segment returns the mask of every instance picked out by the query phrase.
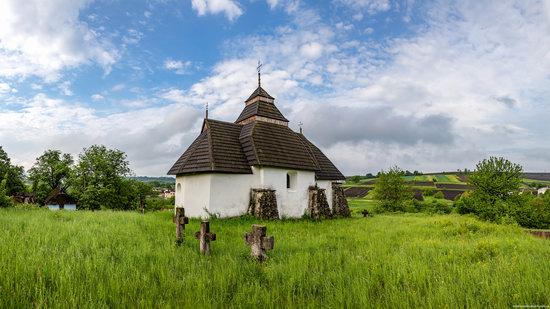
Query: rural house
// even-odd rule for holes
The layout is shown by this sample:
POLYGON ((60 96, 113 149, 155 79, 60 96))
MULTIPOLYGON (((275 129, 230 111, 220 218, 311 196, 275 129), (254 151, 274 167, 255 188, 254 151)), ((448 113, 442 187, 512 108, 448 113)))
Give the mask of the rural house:
POLYGON ((289 122, 274 104, 274 99, 259 85, 245 102, 245 107, 234 123, 209 119, 207 113, 202 126, 201 133, 175 163, 168 174, 176 176, 176 207, 184 207, 187 215, 193 217, 205 216, 209 213, 225 217, 242 215, 248 213, 262 218, 299 217, 308 214, 315 216, 321 214, 349 215, 349 210, 340 183, 346 178, 325 155, 301 133, 295 132, 287 126, 289 122))

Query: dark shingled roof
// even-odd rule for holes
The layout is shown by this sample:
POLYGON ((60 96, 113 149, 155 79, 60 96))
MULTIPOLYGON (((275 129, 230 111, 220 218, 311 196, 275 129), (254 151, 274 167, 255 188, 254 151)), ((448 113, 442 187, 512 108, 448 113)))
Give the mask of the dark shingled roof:
POLYGON ((257 96, 266 97, 264 98, 275 99, 266 92, 261 86, 258 86, 258 87, 249 97, 245 102, 246 102, 256 97, 257 96))
POLYGON ((218 172, 248 174, 252 173, 250 166, 247 161, 239 141, 239 137, 242 126, 232 123, 213 120, 205 119, 202 132, 177 161, 167 174, 174 175, 189 173, 210 172, 218 172))
POLYGON ((321 150, 308 140, 303 134, 299 133, 294 134, 298 135, 307 147, 310 154, 316 162, 320 169, 316 173, 316 179, 321 180, 345 180, 345 177, 327 157, 323 154, 321 150))
POLYGON ((264 117, 278 120, 288 122, 288 121, 273 103, 265 102, 260 100, 250 104, 245 107, 236 121, 237 123, 253 116, 260 116, 264 117))
POLYGON ((254 121, 243 126, 240 137, 241 144, 250 165, 257 165, 317 171, 318 166, 309 153, 307 148, 298 135, 286 126, 260 121, 254 121))
MULTIPOLYGON (((291 130, 288 126, 259 120, 253 121, 243 125, 237 123, 253 116, 259 116, 281 121, 288 122, 275 105, 260 98, 258 101, 247 105, 235 123, 205 119, 202 131, 198 137, 175 163, 167 174, 174 175, 209 172, 214 172, 248 174, 252 173, 251 166, 267 166, 292 169, 315 171, 316 180, 344 180, 345 178, 326 156, 314 145, 302 135, 291 130)), ((266 91, 259 87, 247 101, 257 96, 273 99, 266 91)))

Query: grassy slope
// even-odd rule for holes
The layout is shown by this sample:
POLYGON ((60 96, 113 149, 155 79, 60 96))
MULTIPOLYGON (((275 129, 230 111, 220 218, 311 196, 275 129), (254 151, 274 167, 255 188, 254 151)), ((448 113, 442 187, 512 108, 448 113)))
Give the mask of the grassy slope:
POLYGON ((313 222, 300 220, 292 221, 267 222, 268 234, 275 236, 275 250, 269 253, 271 259, 266 265, 258 265, 248 259, 248 247, 243 244, 243 235, 255 221, 240 219, 214 221, 210 224, 219 237, 213 244, 213 255, 204 259, 197 252, 197 241, 191 238, 191 232, 198 230, 198 221, 191 221, 186 232, 186 242, 177 249, 173 244, 173 228, 170 212, 148 214, 100 212, 65 212, 0 210, 0 307, 50 306, 55 307, 209 307, 239 308, 288 307, 424 307, 510 307, 516 304, 550 304, 550 246, 548 241, 531 237, 518 228, 482 223, 472 218, 455 216, 379 215, 369 219, 357 218, 313 222))

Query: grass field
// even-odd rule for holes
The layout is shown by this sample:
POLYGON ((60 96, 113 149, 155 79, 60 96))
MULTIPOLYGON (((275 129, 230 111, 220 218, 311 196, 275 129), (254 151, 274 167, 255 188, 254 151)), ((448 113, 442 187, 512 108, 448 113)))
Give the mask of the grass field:
POLYGON ((360 308, 431 308, 509 308, 514 305, 550 305, 550 243, 546 240, 535 238, 516 227, 494 225, 455 215, 439 216, 413 215, 377 215, 371 218, 336 219, 323 221, 291 220, 266 222, 269 235, 275 236, 275 248, 266 264, 260 265, 248 259, 249 248, 243 243, 243 235, 255 221, 248 219, 213 220, 210 225, 219 238, 213 244, 212 257, 199 256, 197 241, 189 236, 198 229, 198 221, 192 220, 187 227, 186 240, 181 247, 174 247, 174 230, 170 212, 160 212, 143 215, 126 212, 77 212, 30 210, 0 210, 0 307, 61 307, 68 308, 134 307, 295 308, 355 307, 360 308))

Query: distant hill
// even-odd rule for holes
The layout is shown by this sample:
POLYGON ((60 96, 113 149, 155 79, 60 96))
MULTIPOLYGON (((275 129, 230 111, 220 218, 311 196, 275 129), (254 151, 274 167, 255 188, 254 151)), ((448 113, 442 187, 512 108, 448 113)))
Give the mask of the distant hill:
POLYGON ((131 179, 132 179, 143 182, 156 182, 173 184, 175 182, 175 178, 173 177, 166 177, 168 176, 160 177, 138 176, 128 177, 131 179))

